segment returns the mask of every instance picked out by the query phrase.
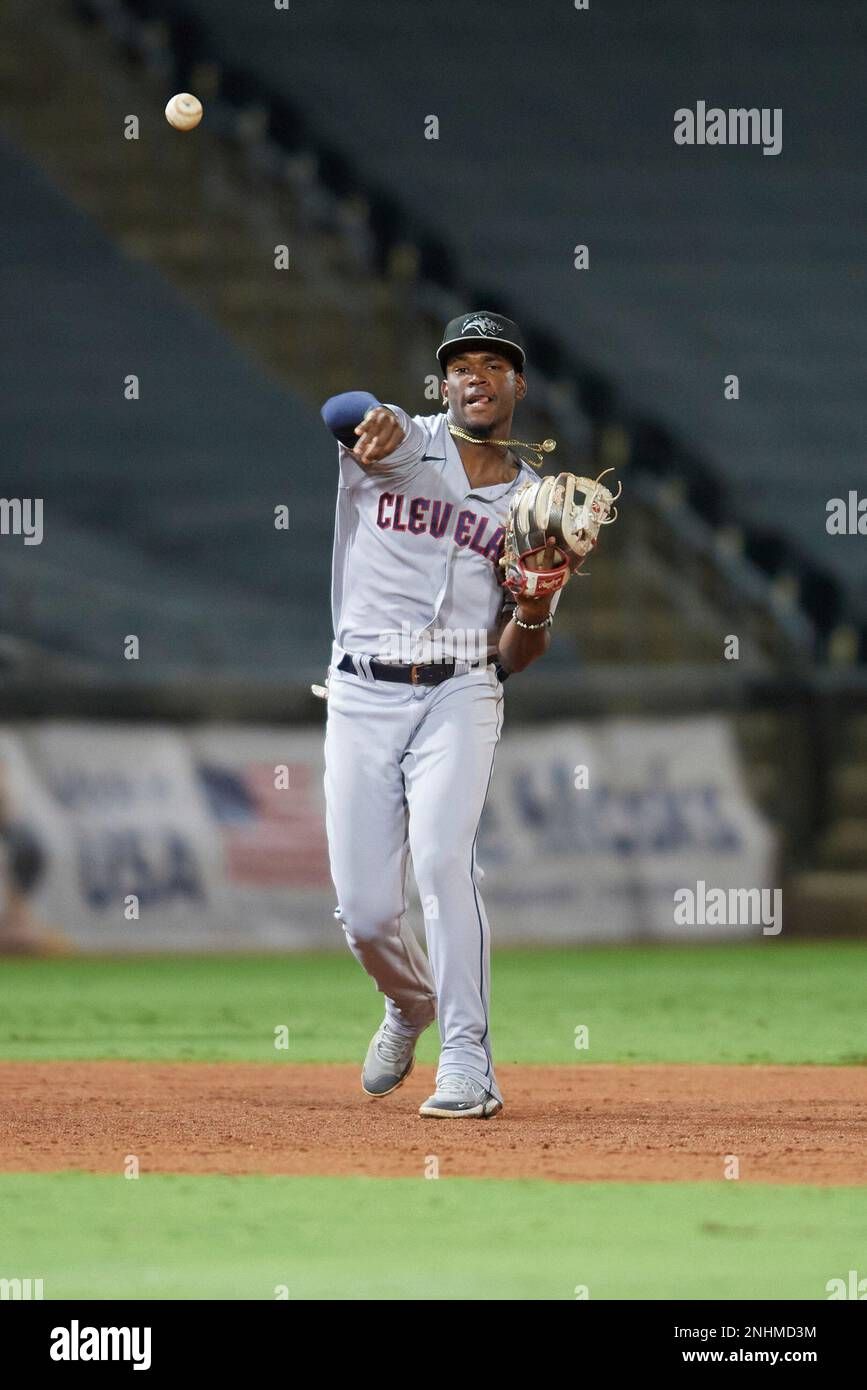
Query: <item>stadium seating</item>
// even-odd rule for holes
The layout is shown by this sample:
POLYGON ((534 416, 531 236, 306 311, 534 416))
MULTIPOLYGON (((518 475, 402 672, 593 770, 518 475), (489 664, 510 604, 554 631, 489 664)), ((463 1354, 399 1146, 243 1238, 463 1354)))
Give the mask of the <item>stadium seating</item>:
POLYGON ((38 547, 7 536, 0 551, 3 578, 0 617, 4 631, 43 643, 51 652, 87 657, 156 679, 162 671, 258 671, 274 678, 319 672, 329 647, 321 616, 327 612, 331 514, 333 449, 313 412, 264 377, 216 328, 180 300, 157 273, 123 259, 96 228, 4 143, 0 147, 0 193, 6 212, 0 287, 7 313, 1 381, 5 496, 43 498, 45 536, 38 547), (121 640, 128 632, 140 635, 143 655, 137 669, 121 661, 121 640), (274 529, 274 507, 289 507, 289 531, 274 529), (130 373, 138 377, 139 399, 125 399, 125 382, 130 373))
POLYGON ((867 444, 862 402, 867 343, 867 288, 860 231, 867 185, 857 113, 862 96, 861 7, 852 0, 826 7, 804 0, 760 5, 733 0, 722 10, 679 0, 660 8, 635 0, 580 11, 554 0, 529 5, 477 4, 449 25, 437 9, 387 0, 357 9, 353 23, 342 6, 338 35, 331 6, 250 9, 240 25, 235 0, 138 0, 139 12, 197 15, 209 53, 261 80, 262 89, 293 104, 319 140, 337 153, 360 185, 384 190, 403 214, 403 234, 438 238, 463 285, 487 287, 520 318, 553 336, 569 355, 610 373, 634 409, 667 421, 687 447, 699 448, 725 486, 724 512, 784 533, 858 597, 867 579, 867 549, 858 537, 827 535, 825 503, 858 483, 867 444), (778 156, 764 156, 760 148, 680 148, 673 142, 673 112, 700 99, 711 105, 782 108, 782 149, 778 156), (723 379, 730 372, 740 377, 740 400, 724 400, 723 379), (573 246, 590 247, 590 270, 573 270, 573 246), (425 140, 425 119, 439 119, 439 139, 425 140))

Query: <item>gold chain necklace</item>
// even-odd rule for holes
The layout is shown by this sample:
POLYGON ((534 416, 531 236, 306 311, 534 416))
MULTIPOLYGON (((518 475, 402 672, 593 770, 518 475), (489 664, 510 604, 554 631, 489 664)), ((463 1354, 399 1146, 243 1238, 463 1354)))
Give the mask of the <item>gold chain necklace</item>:
POLYGON ((544 454, 552 452, 556 449, 556 441, 549 438, 535 444, 513 439, 497 439, 477 438, 448 421, 448 427, 451 435, 474 444, 507 448, 516 447, 529 450, 536 455, 536 461, 530 465, 540 469, 544 461, 544 454))

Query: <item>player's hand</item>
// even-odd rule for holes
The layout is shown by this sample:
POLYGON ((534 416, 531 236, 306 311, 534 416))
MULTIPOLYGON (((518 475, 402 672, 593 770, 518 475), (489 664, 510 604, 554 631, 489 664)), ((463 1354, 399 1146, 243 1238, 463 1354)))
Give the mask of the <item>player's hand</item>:
POLYGON ((553 595, 548 594, 537 597, 523 596, 518 597, 514 614, 524 622, 535 623, 543 620, 550 612, 553 595))
POLYGON ((369 412, 354 431, 359 441, 352 451, 353 455, 362 466, 367 468, 378 463, 392 453, 404 439, 404 433, 395 415, 384 406, 377 406, 369 412))

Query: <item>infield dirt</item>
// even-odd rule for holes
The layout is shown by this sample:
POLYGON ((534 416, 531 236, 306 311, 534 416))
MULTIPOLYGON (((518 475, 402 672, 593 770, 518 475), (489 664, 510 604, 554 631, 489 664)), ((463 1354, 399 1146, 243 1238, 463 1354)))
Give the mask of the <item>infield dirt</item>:
POLYGON ((422 1120, 416 1108, 432 1089, 432 1068, 420 1066, 402 1088, 378 1102, 360 1092, 358 1067, 348 1065, 95 1062, 0 1062, 3 1123, 0 1133, 0 1170, 121 1172, 128 1154, 138 1157, 141 1172, 314 1175, 421 1176, 434 1155, 440 1177, 534 1178, 565 1181, 691 1181, 724 1179, 735 1156, 741 1182, 867 1184, 867 1067, 648 1065, 505 1066, 497 1069, 507 1108, 492 1121, 422 1120))

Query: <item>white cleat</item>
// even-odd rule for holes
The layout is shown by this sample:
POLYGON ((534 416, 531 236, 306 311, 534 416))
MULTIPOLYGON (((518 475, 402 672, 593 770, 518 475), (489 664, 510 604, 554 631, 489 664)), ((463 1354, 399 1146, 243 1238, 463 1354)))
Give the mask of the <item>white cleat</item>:
POLYGON ((414 1065, 417 1036, 407 1038, 393 1031, 384 1021, 372 1039, 364 1062, 361 1079, 362 1087, 366 1094, 376 1097, 386 1096, 399 1087, 410 1074, 414 1065))
POLYGON ((419 1109, 420 1116, 451 1118, 491 1118, 503 1109, 503 1103, 483 1086, 467 1077, 459 1075, 448 1075, 438 1082, 436 1092, 419 1109))

